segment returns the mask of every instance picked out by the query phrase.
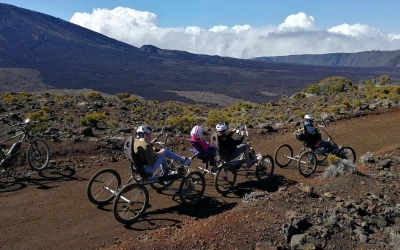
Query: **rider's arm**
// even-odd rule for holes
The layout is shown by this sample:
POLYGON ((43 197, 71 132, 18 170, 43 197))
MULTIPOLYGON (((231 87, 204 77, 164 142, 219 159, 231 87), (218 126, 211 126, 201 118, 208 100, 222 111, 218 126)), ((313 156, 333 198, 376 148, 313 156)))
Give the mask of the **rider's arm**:
POLYGON ((155 164, 156 158, 151 144, 150 143, 146 145, 145 152, 145 157, 147 165, 151 166, 155 164))

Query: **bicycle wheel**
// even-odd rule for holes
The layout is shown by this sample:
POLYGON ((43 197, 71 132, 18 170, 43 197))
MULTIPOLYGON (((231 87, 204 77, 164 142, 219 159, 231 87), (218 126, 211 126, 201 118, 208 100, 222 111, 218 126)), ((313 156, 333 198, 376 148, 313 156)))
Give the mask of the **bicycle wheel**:
POLYGON ((132 183, 132 184, 125 186, 117 195, 114 201, 113 206, 113 210, 114 216, 118 222, 125 224, 131 224, 138 220, 140 216, 142 216, 148 206, 149 200, 149 194, 147 188, 142 184, 136 183, 132 183))
POLYGON ((352 147, 348 147, 346 146, 341 148, 340 148, 337 155, 341 158, 344 159, 345 159, 353 163, 355 163, 356 159, 356 155, 355 151, 352 147))
POLYGON ((264 155, 259 161, 256 167, 256 176, 259 182, 260 181, 265 181, 269 180, 272 176, 274 171, 274 162, 272 156, 268 155, 264 155))
POLYGON ((95 173, 90 179, 87 188, 87 193, 89 200, 93 203, 97 205, 104 205, 112 201, 121 185, 121 180, 120 176, 116 170, 110 169, 104 169, 95 173))
POLYGON ((325 161, 327 158, 328 154, 319 154, 317 153, 316 155, 317 159, 317 163, 321 163, 325 161))
MULTIPOLYGON (((155 190, 160 191, 164 190, 170 186, 171 186, 174 181, 175 180, 169 180, 165 181, 161 181, 149 184, 155 190)), ((176 170, 179 165, 176 161, 173 161, 167 160, 168 166, 168 174, 172 174, 176 170)), ((160 176, 160 178, 163 174, 163 172, 161 168, 159 169, 158 169, 154 175, 155 176, 160 176)))
POLYGON ((317 164, 317 159, 316 155, 312 152, 311 151, 307 151, 303 153, 299 156, 299 158, 297 164, 298 169, 301 175, 305 176, 303 177, 308 177, 313 174, 316 170, 317 164))
POLYGON ((49 147, 45 141, 40 139, 36 139, 29 144, 27 151, 27 157, 29 164, 32 169, 37 171, 41 171, 47 168, 49 164, 50 158, 50 151, 49 147))
POLYGON ((235 168, 230 166, 225 166, 227 167, 221 167, 217 172, 214 179, 214 187, 216 188, 217 192, 223 195, 224 195, 231 191, 236 182, 237 176, 237 172, 235 168))
POLYGON ((193 171, 186 175, 182 180, 180 184, 179 191, 179 196, 182 203, 183 204, 188 206, 192 206, 198 203, 201 199, 204 193, 205 189, 205 179, 203 174, 199 171, 193 171))
POLYGON ((293 150, 290 145, 286 144, 282 144, 284 145, 281 145, 276 149, 274 157, 275 158, 275 162, 278 166, 282 168, 286 167, 291 163, 293 155, 293 150))

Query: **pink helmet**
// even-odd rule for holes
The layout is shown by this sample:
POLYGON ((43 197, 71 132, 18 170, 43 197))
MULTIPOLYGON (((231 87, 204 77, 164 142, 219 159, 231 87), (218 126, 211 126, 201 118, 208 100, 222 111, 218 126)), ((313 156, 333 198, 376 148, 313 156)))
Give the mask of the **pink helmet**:
POLYGON ((197 125, 193 127, 191 131, 191 136, 195 137, 196 138, 200 138, 202 135, 203 131, 201 127, 197 125))

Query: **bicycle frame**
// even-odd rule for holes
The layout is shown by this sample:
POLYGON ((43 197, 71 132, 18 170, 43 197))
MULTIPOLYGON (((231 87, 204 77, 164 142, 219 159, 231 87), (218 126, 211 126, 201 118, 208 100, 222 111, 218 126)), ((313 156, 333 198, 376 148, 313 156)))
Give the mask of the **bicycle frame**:
MULTIPOLYGON (((29 120, 26 120, 24 124, 16 124, 19 125, 24 125, 24 127, 20 129, 18 134, 11 137, 1 142, 0 143, 0 149, 2 149, 3 145, 8 142, 11 141, 16 138, 21 138, 17 141, 20 143, 24 142, 27 139, 25 138, 30 138, 32 137, 29 133, 28 129, 26 128, 29 123, 29 120)), ((0 154, 1 160, 5 159, 5 162, 2 162, 2 165, 15 157, 19 151, 19 149, 12 155, 9 154, 12 152, 8 151, 6 155, 3 151, 4 150, 0 150, 0 154)))

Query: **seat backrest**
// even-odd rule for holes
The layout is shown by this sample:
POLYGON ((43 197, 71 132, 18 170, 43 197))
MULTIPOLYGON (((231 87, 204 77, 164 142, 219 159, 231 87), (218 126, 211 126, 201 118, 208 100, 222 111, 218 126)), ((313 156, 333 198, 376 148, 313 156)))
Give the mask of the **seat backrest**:
POLYGON ((132 147, 134 146, 133 137, 131 136, 125 141, 124 146, 124 152, 128 159, 130 160, 132 169, 134 171, 138 174, 143 178, 147 178, 147 177, 151 176, 151 174, 147 174, 144 170, 144 165, 139 158, 138 155, 133 152, 133 148, 132 147))

